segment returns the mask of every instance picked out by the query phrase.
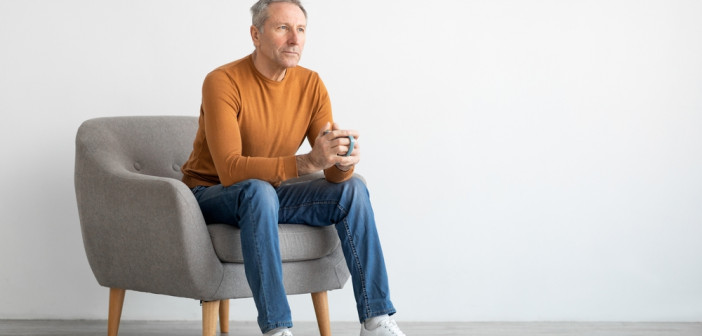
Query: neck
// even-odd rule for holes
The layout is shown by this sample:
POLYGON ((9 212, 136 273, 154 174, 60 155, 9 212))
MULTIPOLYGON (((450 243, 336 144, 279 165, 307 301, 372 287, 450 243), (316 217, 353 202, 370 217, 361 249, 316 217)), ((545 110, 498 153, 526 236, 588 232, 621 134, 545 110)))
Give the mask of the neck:
POLYGON ((258 58, 257 50, 255 50, 252 55, 252 59, 255 67, 263 76, 271 80, 276 81, 282 81, 285 77, 287 70, 286 68, 272 68, 265 63, 259 56, 258 58))

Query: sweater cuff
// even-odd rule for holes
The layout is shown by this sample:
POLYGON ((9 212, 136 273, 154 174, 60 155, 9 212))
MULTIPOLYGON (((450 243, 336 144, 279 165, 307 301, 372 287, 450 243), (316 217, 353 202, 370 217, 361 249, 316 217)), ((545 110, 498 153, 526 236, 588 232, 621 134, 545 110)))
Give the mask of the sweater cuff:
POLYGON ((335 165, 331 167, 324 170, 324 174, 327 181, 334 183, 338 183, 343 182, 349 179, 353 176, 354 170, 355 167, 351 167, 348 171, 343 171, 338 168, 335 165))
POLYGON ((298 177, 298 172, 296 156, 291 156, 287 157, 283 157, 283 175, 282 180, 284 181, 289 179, 298 177))

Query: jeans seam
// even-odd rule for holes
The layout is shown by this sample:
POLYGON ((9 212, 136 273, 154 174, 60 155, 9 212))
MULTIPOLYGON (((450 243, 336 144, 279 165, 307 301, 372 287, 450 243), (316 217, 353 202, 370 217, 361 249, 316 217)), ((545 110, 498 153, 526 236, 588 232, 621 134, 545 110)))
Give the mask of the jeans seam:
MULTIPOLYGON (((352 236, 348 225, 347 216, 344 216, 343 222, 344 228, 346 232, 350 247, 353 254, 355 264, 358 271, 361 285, 361 289, 364 300, 364 309, 366 310, 366 314, 369 315, 371 314, 371 310, 370 305, 367 294, 365 279, 365 273, 361 266, 359 261, 359 257, 355 245, 355 241, 352 236)), ((346 215, 348 214, 341 205, 337 204, 338 208, 346 215)))
MULTIPOLYGON (((257 231, 258 225, 254 225, 254 220, 253 215, 250 209, 247 214, 251 218, 249 223, 252 227, 254 242, 254 247, 258 272, 258 278, 263 280, 263 275, 261 270, 262 266, 260 260, 261 256, 260 255, 260 248, 258 245, 257 235, 257 231)), ((261 294, 262 302, 265 306, 263 310, 264 310, 266 316, 265 317, 266 321, 270 320, 269 319, 269 314, 268 309, 269 305, 266 294, 266 290, 260 290, 261 294)))

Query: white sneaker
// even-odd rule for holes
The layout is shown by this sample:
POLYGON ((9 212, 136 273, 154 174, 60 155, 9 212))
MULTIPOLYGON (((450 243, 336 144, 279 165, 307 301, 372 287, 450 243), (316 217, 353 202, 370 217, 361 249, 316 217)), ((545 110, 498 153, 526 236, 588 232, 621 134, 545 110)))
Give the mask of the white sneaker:
POLYGON ((406 336, 400 329, 395 321, 389 318, 380 322, 376 328, 372 329, 366 329, 365 325, 362 324, 360 336, 406 336))
POLYGON ((286 328, 271 335, 272 336, 293 336, 292 331, 291 333, 290 329, 286 328))

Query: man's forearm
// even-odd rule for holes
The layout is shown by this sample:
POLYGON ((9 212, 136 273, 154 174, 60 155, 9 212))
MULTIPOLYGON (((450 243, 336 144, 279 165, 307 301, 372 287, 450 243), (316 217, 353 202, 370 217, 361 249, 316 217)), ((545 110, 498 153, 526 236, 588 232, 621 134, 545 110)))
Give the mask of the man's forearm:
POLYGON ((297 155, 296 160, 298 176, 308 175, 322 170, 322 169, 316 166, 311 159, 310 154, 305 154, 301 155, 297 155))

